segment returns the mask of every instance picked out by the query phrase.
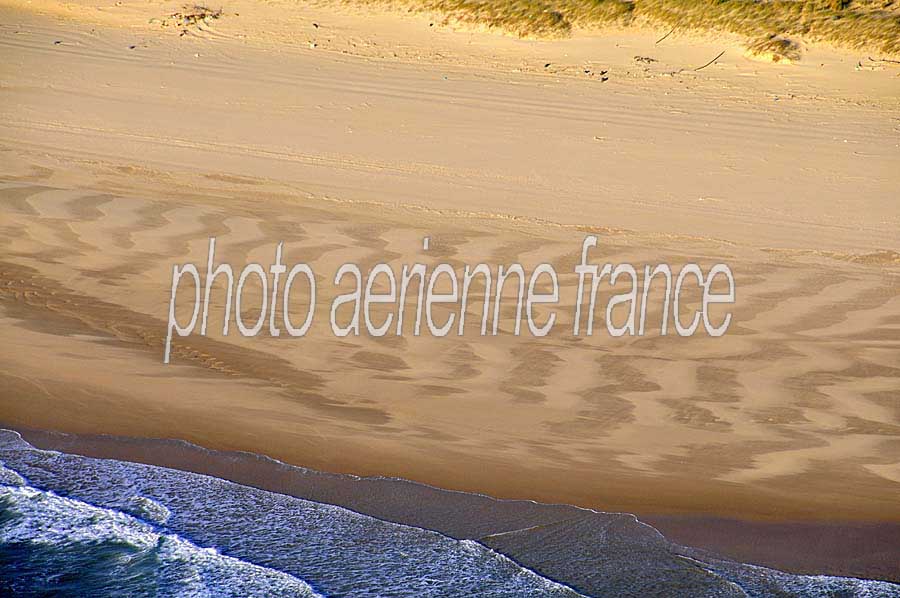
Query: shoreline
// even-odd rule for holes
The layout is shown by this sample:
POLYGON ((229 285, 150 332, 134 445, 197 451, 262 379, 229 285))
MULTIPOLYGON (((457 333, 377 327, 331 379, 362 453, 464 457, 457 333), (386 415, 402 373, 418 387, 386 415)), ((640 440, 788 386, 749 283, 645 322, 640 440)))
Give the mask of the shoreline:
MULTIPOLYGON (((574 513, 631 516, 631 513, 598 512, 569 505, 543 503, 519 499, 498 500, 490 496, 450 490, 399 478, 364 477, 322 472, 288 464, 254 453, 213 451, 184 441, 77 435, 22 428, 20 436, 37 448, 97 458, 141 463, 207 475, 248 486, 341 507, 386 521, 437 531, 455 538, 481 540, 490 536, 571 519, 574 513)), ((900 549, 900 523, 875 522, 801 521, 764 522, 707 516, 682 517, 635 513, 638 522, 649 524, 671 541, 693 549, 746 563, 798 574, 839 576, 900 583, 900 566, 893 557, 900 549)), ((528 552, 507 554, 522 565, 534 569, 533 555, 528 552)), ((569 584, 563 577, 575 575, 576 571, 556 570, 549 578, 569 584)))

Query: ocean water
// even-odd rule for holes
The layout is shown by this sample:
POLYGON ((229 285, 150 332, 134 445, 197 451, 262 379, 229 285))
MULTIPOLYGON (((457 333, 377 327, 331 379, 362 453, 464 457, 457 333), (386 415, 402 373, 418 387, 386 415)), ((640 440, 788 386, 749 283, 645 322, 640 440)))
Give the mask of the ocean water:
MULTIPOLYGON (((457 540, 436 532, 373 518, 347 509, 252 488, 208 476, 120 461, 89 458, 33 448, 14 432, 0 432, 0 596, 225 596, 470 597, 577 597, 585 594, 541 576, 474 540, 457 540)), ((823 576, 798 576, 686 552, 677 556, 689 570, 710 580, 702 594, 677 588, 699 588, 676 570, 651 566, 655 559, 669 558, 658 547, 669 546, 660 535, 658 545, 643 539, 638 545, 614 526, 603 526, 604 551, 621 545, 624 552, 602 561, 585 559, 582 567, 599 569, 588 573, 603 577, 603 562, 615 563, 618 571, 626 560, 649 573, 642 587, 659 589, 641 595, 680 596, 733 596, 900 597, 900 586, 880 582, 823 576)), ((539 530, 524 530, 536 556, 551 543, 542 541, 539 530)), ((516 532, 495 537, 496 545, 508 544, 512 555, 521 534, 516 532)), ((620 596, 628 593, 600 591, 589 595, 620 596)))
POLYGON ((438 533, 382 521, 341 508, 259 490, 202 475, 119 461, 93 459, 34 449, 13 432, 1 432, 0 443, 0 590, 15 596, 327 596, 369 597, 412 596, 578 597, 579 593, 535 574, 474 541, 451 539, 438 533))

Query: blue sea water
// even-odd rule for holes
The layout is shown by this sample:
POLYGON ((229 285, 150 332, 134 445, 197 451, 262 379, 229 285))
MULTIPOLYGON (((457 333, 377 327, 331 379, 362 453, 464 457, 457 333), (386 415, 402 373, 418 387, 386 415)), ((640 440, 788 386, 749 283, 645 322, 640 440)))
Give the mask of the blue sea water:
POLYGON ((329 596, 368 597, 413 596, 578 597, 575 591, 548 580, 471 540, 458 541, 431 531, 380 521, 348 510, 255 489, 206 476, 140 464, 88 458, 34 449, 12 432, 3 432, 0 441, 0 588, 16 596, 329 596))
MULTIPOLYGON (((25 596, 272 597, 454 597, 485 596, 493 598, 577 597, 583 594, 543 577, 473 540, 457 540, 436 532, 388 522, 337 507, 252 488, 208 476, 135 463, 84 457, 34 448, 13 431, 0 432, 0 595, 25 596)), ((720 581, 715 596, 900 597, 899 586, 881 582, 822 576, 799 576, 717 559, 696 562, 698 570, 720 581)), ((677 580, 662 580, 667 588, 678 588, 677 580)))

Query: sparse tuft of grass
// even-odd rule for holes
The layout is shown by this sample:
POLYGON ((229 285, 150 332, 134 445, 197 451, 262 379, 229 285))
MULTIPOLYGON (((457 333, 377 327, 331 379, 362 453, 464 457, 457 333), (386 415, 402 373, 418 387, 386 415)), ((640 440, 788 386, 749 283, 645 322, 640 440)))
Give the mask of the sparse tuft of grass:
POLYGON ((717 31, 740 34, 752 39, 771 38, 777 36, 785 38, 796 37, 811 42, 826 42, 853 49, 866 48, 893 55, 900 53, 900 13, 890 8, 874 8, 869 5, 847 5, 844 0, 636 0, 636 12, 648 21, 696 31, 717 31))
POLYGON ((779 36, 770 36, 751 44, 748 48, 746 54, 750 57, 777 63, 791 63, 799 61, 801 57, 801 50, 798 43, 790 39, 779 36))
POLYGON ((732 33, 759 40, 799 38, 809 42, 825 42, 848 48, 873 50, 890 55, 900 55, 900 8, 891 0, 343 0, 352 4, 368 3, 394 6, 412 11, 442 14, 448 21, 504 31, 522 37, 552 38, 569 36, 574 26, 588 28, 610 26, 646 25, 678 29, 683 31, 732 33))
POLYGON ((521 37, 551 38, 569 36, 574 25, 625 24, 630 18, 634 5, 630 0, 415 0, 343 0, 350 5, 363 3, 387 5, 410 11, 440 14, 449 22, 498 30, 521 37))

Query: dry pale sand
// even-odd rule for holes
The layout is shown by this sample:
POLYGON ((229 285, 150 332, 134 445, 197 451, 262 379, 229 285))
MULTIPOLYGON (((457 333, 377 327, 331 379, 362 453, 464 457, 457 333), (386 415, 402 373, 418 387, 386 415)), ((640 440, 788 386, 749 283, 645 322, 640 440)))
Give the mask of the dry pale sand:
MULTIPOLYGON (((171 2, 1 1, 0 7, 0 424, 62 431, 185 439, 211 448, 248 450, 321 470, 400 476, 452 488, 640 513, 677 513, 782 519, 900 521, 900 173, 900 68, 862 56, 812 48, 800 65, 771 65, 748 61, 731 39, 700 41, 674 35, 657 45, 655 32, 536 43, 430 26, 428 18, 360 14, 301 4, 230 2, 221 18, 201 27, 162 26, 182 6, 171 2), (369 266, 381 260, 400 264, 550 262, 563 274, 558 326, 549 338, 513 337, 508 317, 499 336, 480 338, 474 325, 464 337, 336 338, 327 329, 331 275, 347 260, 369 266), (733 326, 724 338, 576 338, 568 334, 576 279, 571 273, 586 232, 600 235, 595 261, 730 263, 738 281, 733 326), (271 263, 280 240, 288 262, 308 261, 320 277, 317 323, 308 338, 193 336, 176 342, 173 365, 161 363, 172 263, 204 263, 210 235, 217 235, 221 261, 271 263), (724 48, 727 54, 709 68, 694 71, 724 48)), ((212 329, 221 327, 222 291, 213 296, 212 329)))

